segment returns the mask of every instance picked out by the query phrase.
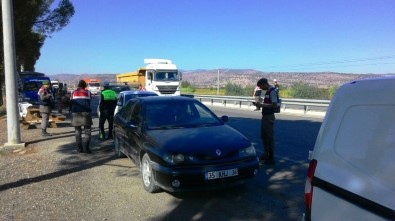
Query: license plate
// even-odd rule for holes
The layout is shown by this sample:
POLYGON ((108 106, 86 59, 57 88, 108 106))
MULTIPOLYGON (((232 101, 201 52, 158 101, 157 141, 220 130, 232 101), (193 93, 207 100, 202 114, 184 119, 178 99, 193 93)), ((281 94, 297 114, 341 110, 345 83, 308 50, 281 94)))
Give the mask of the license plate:
POLYGON ((229 177, 237 176, 238 174, 238 169, 236 168, 237 169, 233 169, 218 171, 211 171, 206 173, 206 179, 208 180, 219 179, 229 177))

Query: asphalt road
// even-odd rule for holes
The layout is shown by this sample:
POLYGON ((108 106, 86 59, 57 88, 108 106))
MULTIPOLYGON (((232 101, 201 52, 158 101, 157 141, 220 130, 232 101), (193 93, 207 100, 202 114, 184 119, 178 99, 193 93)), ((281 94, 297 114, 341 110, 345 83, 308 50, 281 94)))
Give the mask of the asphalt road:
MULTIPOLYGON (((323 118, 282 114, 277 114, 275 124, 276 149, 275 154, 276 162, 275 166, 262 166, 259 175, 244 186, 233 188, 227 190, 181 194, 160 193, 157 203, 169 200, 173 201, 178 198, 175 208, 156 217, 155 220, 173 220, 177 219, 186 220, 300 220, 304 209, 303 198, 306 170, 308 166, 308 152, 312 150, 323 118)), ((260 137, 260 122, 261 116, 260 112, 235 108, 226 108, 215 106, 209 106, 218 116, 227 115, 230 119, 228 124, 248 137, 256 147, 259 154, 264 153, 260 137)), ((129 164, 135 169, 134 164, 129 164)), ((155 208, 161 206, 157 204, 155 208)), ((138 179, 139 184, 142 182, 138 179)))
MULTIPOLYGON (((303 202, 308 153, 313 147, 322 119, 282 114, 277 114, 275 126, 276 149, 275 153, 276 165, 262 166, 258 175, 243 186, 234 187, 212 191, 174 194, 165 192, 151 194, 144 191, 138 168, 127 158, 114 158, 112 141, 100 142, 94 139, 93 146, 94 155, 80 154, 76 152, 71 128, 57 134, 50 140, 41 140, 43 149, 29 155, 22 155, 18 157, 6 157, 15 160, 11 163, 14 167, 21 166, 27 161, 34 163, 27 174, 13 174, 12 170, 2 170, 0 186, 0 220, 282 220, 301 220, 304 207, 303 202)), ((229 109, 208 106, 218 115, 227 115, 231 118, 228 124, 246 135, 255 145, 259 153, 263 153, 260 138, 260 113, 249 110, 229 109)), ((98 137, 98 119, 94 118, 93 139, 98 137)), ((93 105, 97 105, 96 98, 93 105)))

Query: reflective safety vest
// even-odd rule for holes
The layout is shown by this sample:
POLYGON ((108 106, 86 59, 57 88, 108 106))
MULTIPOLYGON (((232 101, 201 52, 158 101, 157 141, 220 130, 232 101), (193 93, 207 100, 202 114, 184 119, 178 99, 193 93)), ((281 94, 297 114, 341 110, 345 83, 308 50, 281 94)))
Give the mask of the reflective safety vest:
POLYGON ((105 89, 107 90, 102 91, 103 99, 106 100, 115 100, 117 99, 117 95, 116 92, 110 89, 105 89))

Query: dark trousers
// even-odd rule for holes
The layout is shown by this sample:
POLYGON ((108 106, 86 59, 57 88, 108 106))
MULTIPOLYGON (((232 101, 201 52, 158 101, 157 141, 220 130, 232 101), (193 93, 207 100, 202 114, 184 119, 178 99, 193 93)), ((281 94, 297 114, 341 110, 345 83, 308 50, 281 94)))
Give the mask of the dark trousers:
POLYGON ((260 159, 267 160, 273 160, 274 151, 275 147, 274 142, 274 124, 275 118, 274 114, 270 114, 272 115, 262 115, 261 126, 261 137, 264 149, 264 154, 262 158, 260 159))
POLYGON ((100 134, 100 138, 105 138, 105 135, 104 126, 106 119, 108 122, 108 137, 112 137, 113 123, 114 112, 112 111, 104 110, 100 112, 99 124, 100 134))
POLYGON ((82 126, 76 126, 75 128, 75 132, 76 142, 78 146, 79 149, 86 151, 90 148, 89 147, 91 139, 91 127, 90 125, 88 126, 84 126, 84 139, 82 139, 82 126))

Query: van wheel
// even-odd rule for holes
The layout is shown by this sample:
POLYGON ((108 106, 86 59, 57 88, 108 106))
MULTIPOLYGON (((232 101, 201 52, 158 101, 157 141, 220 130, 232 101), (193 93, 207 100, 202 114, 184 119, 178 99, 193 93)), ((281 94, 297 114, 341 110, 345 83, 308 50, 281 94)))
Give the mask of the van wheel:
POLYGON ((159 191, 161 189, 154 183, 156 182, 155 179, 153 172, 152 173, 151 161, 147 153, 145 153, 141 161, 141 167, 142 179, 144 188, 147 192, 154 193, 159 191))

